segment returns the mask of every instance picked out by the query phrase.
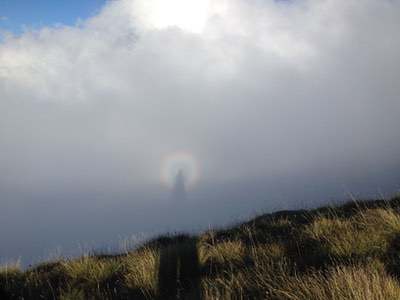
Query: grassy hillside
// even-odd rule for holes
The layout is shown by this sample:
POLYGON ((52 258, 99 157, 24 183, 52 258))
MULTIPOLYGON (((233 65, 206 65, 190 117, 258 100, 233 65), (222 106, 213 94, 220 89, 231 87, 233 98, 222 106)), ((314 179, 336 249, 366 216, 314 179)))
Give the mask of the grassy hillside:
POLYGON ((228 229, 207 231, 198 236, 163 236, 148 242, 134 251, 117 255, 92 255, 75 259, 44 263, 23 272, 15 266, 1 267, 0 272, 0 299, 221 299, 373 299, 400 299, 400 196, 387 201, 375 201, 353 202, 336 207, 325 207, 309 211, 286 211, 260 216, 250 221, 228 229))

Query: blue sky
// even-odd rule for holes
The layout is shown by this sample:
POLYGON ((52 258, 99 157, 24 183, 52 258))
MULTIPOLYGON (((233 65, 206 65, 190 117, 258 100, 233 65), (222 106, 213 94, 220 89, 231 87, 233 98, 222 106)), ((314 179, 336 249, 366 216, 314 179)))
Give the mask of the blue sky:
POLYGON ((78 19, 84 19, 95 14, 104 4, 107 0, 20 0, 0 0, 0 29, 11 31, 17 34, 23 31, 24 26, 39 28, 45 26, 57 24, 74 25, 78 19))

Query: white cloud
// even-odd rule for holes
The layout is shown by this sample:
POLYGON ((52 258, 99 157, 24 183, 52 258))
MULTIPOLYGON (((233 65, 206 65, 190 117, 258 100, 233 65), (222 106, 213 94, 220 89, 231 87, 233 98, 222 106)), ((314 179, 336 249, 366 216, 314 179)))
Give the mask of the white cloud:
POLYGON ((156 0, 151 0, 147 1, 133 1, 131 9, 134 19, 139 22, 135 22, 144 29, 164 29, 170 27, 176 27, 189 32, 198 33, 202 33, 206 25, 209 12, 210 4, 210 0, 172 0, 168 1, 156 0))
POLYGON ((283 174, 287 172, 304 172, 319 166, 351 168, 350 162, 366 167, 398 163, 399 139, 399 87, 400 39, 397 32, 400 27, 400 6, 396 1, 310 0, 278 2, 274 1, 216 0, 194 2, 187 6, 178 1, 171 7, 165 7, 165 1, 110 1, 99 14, 78 27, 45 28, 16 37, 7 37, 0 45, 0 158, 3 166, 0 176, 1 182, 43 184, 50 181, 63 182, 74 180, 82 184, 148 182, 157 183, 162 158, 172 152, 183 149, 193 151, 202 165, 204 179, 222 180, 257 175, 283 174))

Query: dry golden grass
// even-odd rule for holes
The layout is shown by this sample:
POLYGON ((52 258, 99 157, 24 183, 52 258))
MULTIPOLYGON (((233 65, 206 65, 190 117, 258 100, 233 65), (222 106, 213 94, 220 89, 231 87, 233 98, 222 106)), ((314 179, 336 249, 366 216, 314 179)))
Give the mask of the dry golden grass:
POLYGON ((351 256, 355 253, 362 254, 363 250, 370 251, 370 241, 365 239, 365 235, 361 237, 356 241, 358 232, 354 227, 350 220, 345 220, 322 217, 319 217, 303 231, 307 237, 309 237, 314 240, 319 242, 322 250, 331 256, 351 256))
POLYGON ((62 268, 70 282, 73 287, 79 287, 91 290, 99 291, 106 286, 108 281, 113 278, 118 276, 124 267, 120 260, 116 259, 101 260, 94 257, 85 256, 80 259, 62 262, 62 268))
POLYGON ((246 251, 245 245, 240 241, 224 241, 214 244, 205 244, 199 245, 199 255, 200 263, 204 265, 217 263, 218 264, 224 264, 228 263, 237 264, 243 263, 246 251))
POLYGON ((0 265, 0 273, 3 274, 12 273, 21 271, 21 264, 20 260, 16 260, 16 261, 9 262, 2 265, 0 265))
POLYGON ((306 276, 294 276, 285 278, 285 282, 282 282, 282 286, 278 286, 275 280, 267 291, 266 295, 273 295, 277 299, 300 300, 306 299, 313 300, 336 300, 340 299, 357 300, 390 300, 399 299, 400 293, 400 285, 396 280, 388 275, 385 271, 368 266, 339 266, 324 272, 313 272, 306 276))
POLYGON ((400 283, 384 271, 384 266, 376 262, 372 265, 356 266, 339 266, 323 271, 311 271, 304 275, 297 274, 285 260, 275 261, 262 259, 254 268, 247 268, 243 271, 236 273, 228 273, 215 277, 205 278, 202 283, 202 291, 203 299, 211 300, 224 299, 266 299, 289 300, 339 300, 343 299, 350 300, 394 300, 400 298, 400 283))
POLYGON ((139 290, 149 299, 153 298, 157 295, 158 285, 158 276, 159 254, 159 250, 152 248, 144 248, 139 251, 130 253, 127 256, 123 261, 126 267, 126 273, 124 276, 124 281, 126 286, 130 289, 135 290, 139 290))
POLYGON ((387 237, 391 237, 396 234, 400 233, 400 215, 390 208, 384 209, 380 208, 378 209, 371 209, 364 211, 360 211, 354 218, 354 223, 362 227, 370 229, 370 231, 375 230, 387 237))
POLYGON ((14 286, 16 282, 23 274, 21 270, 20 263, 19 261, 15 261, 17 262, 8 263, 2 266, 0 266, 0 286, 10 287, 14 286))
POLYGON ((275 243, 268 244, 264 244, 254 245, 250 246, 249 256, 254 262, 258 262, 261 260, 269 259, 278 260, 283 259, 285 256, 285 246, 280 243, 279 243, 273 242, 275 243))
POLYGON ((371 209, 363 211, 348 219, 334 218, 329 218, 322 216, 319 217, 304 230, 306 236, 319 242, 323 251, 329 255, 335 257, 369 256, 384 255, 393 239, 396 235, 400 233, 400 216, 391 209, 371 209))
POLYGON ((245 299, 245 292, 244 290, 246 281, 245 274, 241 272, 225 272, 215 276, 204 277, 201 282, 201 291, 202 299, 208 300, 229 299, 245 299))

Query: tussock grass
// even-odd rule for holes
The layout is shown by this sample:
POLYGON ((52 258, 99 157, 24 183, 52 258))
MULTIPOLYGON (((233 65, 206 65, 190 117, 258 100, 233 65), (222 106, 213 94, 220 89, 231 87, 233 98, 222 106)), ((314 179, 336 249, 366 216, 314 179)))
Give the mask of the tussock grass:
POLYGON ((157 294, 158 286, 158 277, 159 255, 159 251, 154 248, 148 248, 146 247, 137 252, 133 252, 129 253, 123 261, 126 267, 126 272, 124 275, 124 281, 126 286, 131 290, 139 290, 147 299, 155 298, 157 294))
POLYGON ((285 257, 286 250, 283 244, 279 243, 270 243, 272 244, 255 245, 251 246, 250 249, 250 257, 254 262, 258 263, 258 262, 270 259, 275 260, 279 260, 285 257))
POLYGON ((8 263, 2 266, 0 266, 0 297, 2 293, 1 291, 5 291, 3 293, 11 296, 15 296, 16 295, 16 291, 20 289, 21 287, 21 283, 23 275, 23 273, 20 268, 20 263, 19 261, 11 263, 8 263))
POLYGON ((87 256, 80 259, 65 262, 61 263, 68 277, 74 281, 80 282, 85 285, 94 286, 98 286, 105 282, 120 272, 122 268, 122 265, 120 261, 115 259, 101 260, 87 256))
POLYGON ((111 299, 115 289, 119 286, 120 277, 123 272, 124 267, 120 260, 112 258, 106 260, 88 256, 81 257, 83 258, 62 262, 62 269, 66 276, 66 286, 67 292, 63 291, 61 295, 65 298, 77 297, 79 299, 80 295, 83 293, 86 298, 101 299, 111 299))
POLYGON ((0 266, 0 277, 3 281, 3 278, 6 282, 9 278, 15 277, 13 276, 18 276, 22 273, 19 260, 18 262, 17 260, 16 262, 4 264, 5 265, 0 266))
POLYGON ((350 202, 338 207, 328 207, 307 211, 289 211, 260 216, 248 222, 222 230, 210 230, 196 237, 184 235, 162 236, 143 244, 140 248, 118 255, 92 255, 70 260, 60 260, 42 264, 22 272, 17 264, 0 267, 0 299, 103 299, 203 299, 207 300, 228 299, 336 300, 340 299, 363 300, 400 299, 400 197, 389 201, 350 202))
POLYGON ((204 243, 199 246, 200 258, 200 263, 204 265, 209 264, 226 264, 228 263, 237 265, 243 263, 244 257, 245 257, 246 247, 241 241, 223 241, 218 243, 212 244, 204 243))
POLYGON ((246 299, 245 288, 244 284, 247 282, 244 273, 240 272, 224 272, 221 274, 216 276, 203 278, 201 284, 201 294, 203 299, 211 300, 224 299, 246 299))
POLYGON ((390 300, 399 299, 400 291, 400 286, 397 280, 388 275, 385 271, 368 266, 338 266, 325 272, 314 272, 305 276, 286 276, 282 273, 279 279, 285 279, 285 282, 281 282, 281 286, 277 286, 276 280, 265 289, 265 296, 270 295, 277 299, 282 299, 301 300, 305 299, 316 300, 333 300, 338 299, 361 300, 369 299, 374 300, 390 300))
POLYGON ((328 256, 335 258, 346 258, 359 257, 380 256, 385 255, 394 239, 400 232, 400 215, 390 208, 386 209, 379 208, 377 209, 369 209, 359 212, 350 218, 345 219, 337 217, 333 217, 319 216, 309 225, 304 230, 305 236, 317 242, 321 251, 325 252, 328 256))

